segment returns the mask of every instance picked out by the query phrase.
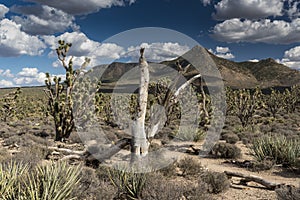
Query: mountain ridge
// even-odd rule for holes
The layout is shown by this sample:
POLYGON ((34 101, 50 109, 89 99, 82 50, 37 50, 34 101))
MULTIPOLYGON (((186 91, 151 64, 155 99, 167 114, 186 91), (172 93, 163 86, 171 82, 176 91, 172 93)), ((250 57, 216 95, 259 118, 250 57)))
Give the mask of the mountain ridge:
MULTIPOLYGON (((300 84, 300 73, 298 70, 292 69, 282 64, 276 62, 274 59, 270 58, 263 59, 257 62, 245 61, 241 62, 237 62, 225 59, 217 56, 213 54, 206 49, 200 46, 196 46, 187 53, 173 60, 165 61, 159 63, 159 64, 166 65, 176 70, 177 68, 175 63, 178 61, 183 64, 181 66, 185 66, 189 63, 187 60, 185 55, 193 56, 196 57, 200 55, 196 54, 198 51, 202 51, 202 54, 208 53, 205 56, 209 55, 217 67, 219 71, 224 82, 224 85, 235 88, 254 88, 258 86, 262 88, 279 87, 289 87, 293 85, 300 84)), ((136 63, 127 63, 115 62, 108 65, 103 65, 97 66, 92 69, 98 71, 102 75, 101 80, 104 82, 113 82, 117 81, 120 77, 133 68, 138 64, 136 63), (105 71, 100 72, 102 67, 106 66, 105 71)), ((199 72, 194 66, 183 76, 189 77, 199 72)))

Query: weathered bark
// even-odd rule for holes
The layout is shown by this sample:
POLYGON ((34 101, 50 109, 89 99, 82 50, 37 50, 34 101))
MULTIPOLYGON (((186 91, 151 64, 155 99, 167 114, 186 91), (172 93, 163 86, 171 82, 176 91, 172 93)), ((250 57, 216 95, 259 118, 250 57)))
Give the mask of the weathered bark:
POLYGON ((125 138, 119 141, 114 145, 112 146, 103 153, 103 152, 97 154, 97 153, 92 157, 94 157, 100 161, 101 162, 110 158, 116 154, 122 149, 123 149, 128 145, 131 143, 131 139, 127 138, 125 138))
POLYGON ((162 127, 163 129, 164 124, 167 119, 167 117, 165 113, 165 107, 157 104, 152 107, 151 106, 150 117, 150 123, 147 129, 147 138, 149 139, 154 137, 158 132, 162 127))
POLYGON ((201 78, 201 74, 198 74, 194 76, 190 79, 180 86, 174 94, 175 99, 177 99, 177 98, 182 91, 194 81, 199 78, 201 78))
POLYGON ((243 178, 240 182, 241 184, 246 185, 247 183, 252 181, 260 184, 264 186, 268 189, 274 190, 279 187, 283 185, 284 184, 273 183, 275 182, 270 182, 260 177, 252 175, 247 175, 237 172, 233 172, 225 171, 224 173, 229 177, 238 177, 243 178))
POLYGON ((65 148, 53 147, 48 147, 49 150, 54 150, 52 151, 61 152, 64 156, 60 159, 63 160, 75 159, 80 160, 97 160, 100 162, 102 162, 110 158, 120 151, 122 149, 129 145, 131 141, 132 140, 128 138, 124 138, 116 143, 116 144, 107 149, 104 153, 102 152, 95 152, 92 154, 87 150, 89 149, 85 149, 81 151, 78 151, 65 148))
POLYGON ((146 156, 148 153, 149 143, 146 136, 145 125, 145 121, 147 105, 148 96, 149 74, 148 64, 144 56, 144 48, 141 48, 140 51, 139 67, 140 69, 140 82, 139 95, 138 99, 139 105, 136 121, 133 123, 132 132, 133 139, 132 144, 132 153, 136 155, 137 156, 146 156))

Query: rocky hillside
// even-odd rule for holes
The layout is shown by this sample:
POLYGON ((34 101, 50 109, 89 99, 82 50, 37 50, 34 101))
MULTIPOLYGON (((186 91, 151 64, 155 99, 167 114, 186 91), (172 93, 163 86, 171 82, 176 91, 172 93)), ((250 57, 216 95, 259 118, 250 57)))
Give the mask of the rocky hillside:
MULTIPOLYGON (((278 63, 273 59, 270 58, 262 60, 258 62, 235 62, 215 56, 202 47, 197 46, 182 56, 174 60, 161 62, 160 64, 168 66, 175 69, 177 68, 175 64, 178 59, 183 66, 189 63, 187 60, 194 59, 192 65, 196 64, 204 67, 214 62, 217 67, 226 86, 230 86, 236 88, 252 88, 259 86, 263 88, 275 87, 288 87, 296 84, 300 84, 300 72, 278 63)), ((104 82, 112 83, 116 81, 124 74, 137 65, 136 63, 122 63, 116 62, 109 65, 103 73, 103 70, 107 65, 96 66, 93 70, 97 73, 103 74, 101 79, 104 82)), ((185 76, 191 76, 199 72, 194 68, 192 67, 185 76)), ((156 69, 152 68, 152 74, 158 73, 161 68, 156 69)), ((205 73, 204 78, 210 74, 208 69, 203 69, 205 73)))

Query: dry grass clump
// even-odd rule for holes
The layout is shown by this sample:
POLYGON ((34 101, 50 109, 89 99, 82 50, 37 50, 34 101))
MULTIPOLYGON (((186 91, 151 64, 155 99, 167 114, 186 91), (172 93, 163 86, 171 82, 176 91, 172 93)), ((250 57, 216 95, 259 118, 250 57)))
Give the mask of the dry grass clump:
POLYGON ((190 183, 185 183, 181 181, 177 181, 169 179, 163 176, 159 173, 152 173, 148 176, 145 187, 142 193, 143 199, 152 200, 161 200, 178 199, 201 200, 213 199, 213 196, 207 192, 207 187, 203 182, 199 181, 200 182, 196 184, 190 183))

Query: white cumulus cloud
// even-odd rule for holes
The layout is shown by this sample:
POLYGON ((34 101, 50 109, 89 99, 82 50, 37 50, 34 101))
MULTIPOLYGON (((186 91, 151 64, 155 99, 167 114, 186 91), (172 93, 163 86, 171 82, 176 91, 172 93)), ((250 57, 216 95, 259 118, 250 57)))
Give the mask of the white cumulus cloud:
POLYGON ((256 63, 260 61, 259 59, 251 59, 247 61, 252 62, 256 63))
POLYGON ((78 0, 67 0, 69 1, 61 0, 28 0, 26 1, 35 2, 43 5, 47 5, 61 10, 67 13, 74 15, 82 15, 91 13, 96 12, 103 8, 109 8, 113 6, 125 6, 127 2, 129 5, 135 2, 135 0, 84 0, 86 1, 78 0))
POLYGON ((288 22, 281 20, 274 20, 266 19, 254 21, 250 20, 243 20, 236 18, 228 20, 218 24, 214 27, 212 36, 216 39, 221 41, 232 42, 260 42, 276 44, 288 44, 300 41, 300 18, 295 19, 290 22, 288 22))
MULTIPOLYGON (((65 42, 72 43, 72 46, 69 53, 70 56, 74 56, 74 61, 75 65, 80 66, 84 62, 85 56, 91 59, 90 66, 94 66, 100 64, 109 63, 114 60, 119 59, 124 52, 124 48, 113 43, 100 43, 96 41, 90 40, 84 33, 80 32, 67 32, 57 37, 53 36, 45 36, 43 37, 45 41, 50 47, 53 50, 50 56, 56 56, 55 51, 53 51, 57 48, 59 40, 64 40, 65 42)), ((60 66, 60 62, 55 62, 53 66, 60 66)))
POLYGON ((222 54, 226 53, 230 52, 230 51, 229 47, 223 47, 217 46, 216 48, 216 52, 219 53, 224 53, 222 54))
POLYGON ((215 51, 211 49, 209 49, 210 52, 219 57, 226 59, 232 59, 236 57, 231 53, 231 52, 229 48, 230 47, 223 47, 217 46, 215 50, 215 51))
POLYGON ((256 19, 264 18, 270 16, 280 16, 283 14, 284 2, 283 0, 223 0, 221 1, 215 5, 216 13, 212 14, 215 19, 222 20, 235 18, 256 19))
POLYGON ((35 77, 38 73, 38 69, 36 68, 23 68, 21 72, 18 73, 19 76, 28 77, 35 77))
POLYGON ((21 14, 21 16, 13 16, 13 20, 18 24, 20 24, 23 31, 29 34, 34 35, 50 35, 55 33, 64 32, 66 29, 71 28, 76 30, 80 28, 74 23, 75 17, 62 11, 52 7, 45 5, 35 5, 33 6, 14 6, 11 10, 16 13, 21 14))
POLYGON ((45 73, 41 72, 36 68, 23 68, 16 76, 13 80, 16 85, 43 85, 44 83, 46 78, 45 73))
POLYGON ((0 88, 11 87, 15 86, 14 85, 12 81, 4 80, 5 79, 0 79, 0 88))
POLYGON ((10 78, 14 77, 14 75, 12 74, 10 69, 6 69, 5 72, 3 69, 1 75, 5 77, 10 78))
POLYGON ((6 14, 9 10, 10 9, 5 6, 6 5, 0 4, 0 19, 4 18, 6 14))
POLYGON ((283 57, 284 58, 280 60, 281 63, 291 68, 296 69, 300 69, 300 46, 296 46, 296 47, 290 49, 286 51, 285 52, 283 57))
POLYGON ((286 11, 286 12, 291 19, 296 18, 300 16, 300 10, 299 8, 300 2, 295 0, 288 0, 287 3, 288 3, 288 7, 286 11))
POLYGON ((17 24, 16 23, 12 21, 7 19, 4 19, 0 21, 0 57, 13 57, 23 55, 31 55, 29 56, 41 55, 46 47, 46 46, 38 37, 29 35, 22 31, 21 30, 21 25, 17 24))
POLYGON ((159 62, 167 60, 171 60, 177 58, 177 57, 182 55, 191 49, 190 47, 186 45, 182 45, 178 43, 166 42, 162 43, 158 42, 159 43, 142 43, 141 45, 137 46, 132 46, 127 49, 128 53, 127 52, 126 57, 131 57, 132 61, 136 62, 138 60, 139 56, 139 49, 142 47, 146 48, 145 53, 145 57, 146 57, 148 61, 157 62, 159 62))

